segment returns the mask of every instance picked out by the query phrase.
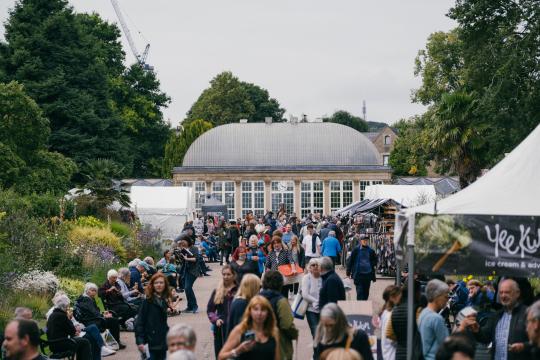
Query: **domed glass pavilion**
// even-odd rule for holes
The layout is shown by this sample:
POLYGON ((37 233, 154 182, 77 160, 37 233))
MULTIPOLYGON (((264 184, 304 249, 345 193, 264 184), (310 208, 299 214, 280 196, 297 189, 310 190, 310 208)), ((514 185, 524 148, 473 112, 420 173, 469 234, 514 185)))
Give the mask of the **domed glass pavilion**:
POLYGON ((294 212, 303 216, 310 212, 319 212, 326 214, 363 198, 365 186, 391 181, 391 168, 383 166, 381 156, 371 141, 361 133, 349 127, 333 123, 235 123, 216 127, 203 134, 189 148, 184 158, 182 166, 173 168, 174 185, 192 186, 195 192, 196 208, 200 209, 204 195, 211 194, 227 204, 230 218, 244 217, 248 210, 260 215, 271 209, 276 212, 281 202, 286 205, 288 212, 294 212))

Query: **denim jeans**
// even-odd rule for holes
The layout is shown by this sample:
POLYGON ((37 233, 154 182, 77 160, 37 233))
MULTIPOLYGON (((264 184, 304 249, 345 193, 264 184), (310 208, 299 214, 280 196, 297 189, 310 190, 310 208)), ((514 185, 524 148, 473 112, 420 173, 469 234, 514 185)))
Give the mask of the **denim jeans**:
POLYGON ((197 277, 193 276, 193 275, 186 271, 185 276, 185 292, 187 300, 187 309, 191 310, 195 310, 198 309, 197 301, 193 289, 194 282, 196 281, 197 277))
POLYGON ((320 315, 321 314, 309 311, 306 311, 306 318, 313 338, 314 338, 317 326, 318 326, 320 315))

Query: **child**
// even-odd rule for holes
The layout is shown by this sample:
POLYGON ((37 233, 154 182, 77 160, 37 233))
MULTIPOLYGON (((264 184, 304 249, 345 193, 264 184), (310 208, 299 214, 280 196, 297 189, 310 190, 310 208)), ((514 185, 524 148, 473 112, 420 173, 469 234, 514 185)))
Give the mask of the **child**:
POLYGON ((173 286, 171 289, 171 295, 169 299, 168 300, 168 307, 167 311, 169 315, 170 316, 179 315, 181 312, 180 307, 180 303, 182 299, 177 293, 175 288, 173 286))

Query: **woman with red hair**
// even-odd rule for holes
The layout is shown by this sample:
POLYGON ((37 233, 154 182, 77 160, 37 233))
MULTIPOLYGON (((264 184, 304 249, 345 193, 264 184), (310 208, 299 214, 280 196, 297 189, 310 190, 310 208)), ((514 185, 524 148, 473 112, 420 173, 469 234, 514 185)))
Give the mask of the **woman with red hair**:
POLYGON ((153 275, 145 289, 146 298, 141 304, 135 325, 135 333, 136 343, 140 352, 145 353, 147 346, 152 360, 165 360, 167 351, 167 347, 166 336, 169 328, 167 322, 167 299, 171 296, 167 279, 163 273, 157 273, 153 275))

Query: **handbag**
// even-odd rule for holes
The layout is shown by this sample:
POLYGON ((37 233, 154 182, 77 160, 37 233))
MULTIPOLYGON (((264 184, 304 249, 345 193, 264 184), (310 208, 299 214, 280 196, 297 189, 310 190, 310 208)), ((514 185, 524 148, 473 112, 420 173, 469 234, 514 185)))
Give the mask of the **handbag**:
POLYGON ((105 332, 104 332, 101 334, 105 345, 116 351, 120 350, 119 349, 119 345, 115 338, 112 335, 108 329, 106 329, 105 332))
POLYGON ((301 291, 299 291, 296 295, 294 301, 292 305, 292 312, 294 317, 298 319, 304 319, 308 306, 308 302, 304 299, 301 293, 301 291))
POLYGON ((278 266, 278 270, 282 275, 286 277, 291 276, 295 276, 298 274, 302 274, 304 270, 300 267, 295 265, 296 273, 293 273, 292 268, 292 264, 283 264, 285 265, 280 265, 278 266))

